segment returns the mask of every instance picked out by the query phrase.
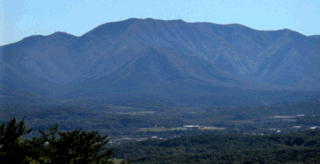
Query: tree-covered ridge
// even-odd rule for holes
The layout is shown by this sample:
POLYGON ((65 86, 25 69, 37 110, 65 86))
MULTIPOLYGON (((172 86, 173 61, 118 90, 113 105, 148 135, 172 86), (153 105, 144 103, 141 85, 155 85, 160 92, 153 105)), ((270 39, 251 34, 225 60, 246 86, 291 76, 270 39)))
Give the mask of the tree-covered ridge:
POLYGON ((301 162, 312 161, 319 158, 320 152, 320 131, 305 131, 297 133, 293 133, 282 135, 254 135, 232 134, 201 135, 195 136, 188 136, 164 140, 149 140, 126 145, 118 146, 114 147, 115 156, 119 158, 128 158, 132 159, 134 163, 187 163, 188 159, 190 163, 223 162, 246 162, 244 161, 258 162, 277 161, 281 163, 290 161, 297 162, 301 162))
POLYGON ((136 160, 132 163, 147 164, 151 163, 158 164, 178 164, 182 163, 193 164, 207 163, 220 164, 283 164, 281 163, 290 164, 299 164, 303 163, 310 164, 315 164, 319 162, 320 158, 320 148, 288 148, 286 149, 258 149, 250 150, 236 151, 229 153, 216 154, 212 153, 206 154, 200 154, 192 155, 194 154, 179 155, 157 156, 150 156, 136 160))

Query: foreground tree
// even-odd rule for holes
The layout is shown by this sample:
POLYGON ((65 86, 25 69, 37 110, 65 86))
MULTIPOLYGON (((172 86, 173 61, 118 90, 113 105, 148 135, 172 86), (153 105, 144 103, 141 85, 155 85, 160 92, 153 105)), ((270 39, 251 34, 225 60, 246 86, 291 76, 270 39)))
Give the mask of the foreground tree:
POLYGON ((43 143, 48 142, 49 144, 44 150, 45 154, 47 154, 50 159, 53 163, 99 163, 103 161, 106 163, 112 163, 107 159, 110 159, 113 154, 113 150, 111 149, 106 150, 103 146, 107 144, 109 140, 107 139, 108 135, 102 136, 98 134, 99 133, 94 131, 88 132, 79 130, 75 130, 70 132, 59 132, 58 125, 54 125, 56 126, 52 128, 46 128, 50 131, 47 133, 41 130, 38 131, 43 135, 39 140, 43 143), (58 138, 57 134, 61 136, 58 138))
POLYGON ((16 118, 13 118, 7 123, 7 127, 3 122, 0 126, 0 163, 4 163, 8 164, 13 163, 23 163, 27 154, 25 147, 26 142, 22 142, 20 138, 20 136, 30 133, 33 129, 28 129, 24 126, 24 122, 23 120, 18 123, 16 123, 16 118))
POLYGON ((3 122, 0 127, 0 163, 4 163, 8 164, 13 163, 26 163, 30 164, 51 163, 76 164, 77 163, 86 164, 91 164, 112 163, 110 159, 113 154, 113 149, 107 149, 103 146, 108 143, 108 135, 102 136, 95 131, 89 132, 78 130, 74 130, 70 132, 59 132, 57 123, 53 128, 46 127, 50 131, 47 133, 41 130, 38 131, 43 135, 39 138, 33 137, 32 140, 21 141, 19 137, 32 131, 32 129, 26 130, 23 120, 16 124, 16 118, 9 120, 7 127, 3 122))

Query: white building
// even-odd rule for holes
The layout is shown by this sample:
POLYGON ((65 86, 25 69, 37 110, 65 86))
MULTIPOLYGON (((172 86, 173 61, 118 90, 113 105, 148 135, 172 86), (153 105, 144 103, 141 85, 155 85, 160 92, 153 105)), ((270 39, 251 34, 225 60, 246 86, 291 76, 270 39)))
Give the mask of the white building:
POLYGON ((187 128, 200 128, 200 125, 185 125, 182 127, 187 128))

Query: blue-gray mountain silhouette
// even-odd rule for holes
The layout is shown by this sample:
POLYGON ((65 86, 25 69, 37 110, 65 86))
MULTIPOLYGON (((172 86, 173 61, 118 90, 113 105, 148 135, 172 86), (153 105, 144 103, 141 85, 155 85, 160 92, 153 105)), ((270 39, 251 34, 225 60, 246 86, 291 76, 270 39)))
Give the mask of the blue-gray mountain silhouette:
POLYGON ((320 88, 320 41, 319 36, 306 36, 288 29, 273 31, 259 31, 237 24, 222 25, 210 23, 188 23, 181 20, 174 20, 168 21, 152 19, 134 19, 103 24, 79 37, 62 32, 58 32, 48 36, 33 36, 25 38, 18 42, 0 47, 0 77, 3 83, 10 84, 30 92, 47 97, 63 99, 91 98, 100 99, 105 99, 118 95, 149 97, 165 97, 169 98, 186 97, 204 97, 219 93, 226 93, 236 89, 238 93, 250 90, 256 91, 281 90, 316 90, 320 88))

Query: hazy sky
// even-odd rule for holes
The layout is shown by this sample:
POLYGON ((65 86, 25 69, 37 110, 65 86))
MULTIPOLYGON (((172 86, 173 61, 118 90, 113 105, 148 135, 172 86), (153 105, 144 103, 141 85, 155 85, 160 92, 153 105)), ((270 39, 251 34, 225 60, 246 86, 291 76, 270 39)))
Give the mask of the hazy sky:
POLYGON ((80 36, 99 25, 105 23, 123 20, 134 17, 137 18, 151 18, 167 20, 177 19, 181 19, 187 22, 209 22, 221 24, 238 23, 259 30, 275 30, 288 28, 306 35, 320 34, 320 0, 130 0, 54 0, 50 1, 42 0, 0 0, 0 45, 16 42, 25 37, 35 34, 48 35, 57 31, 61 31, 80 36))

